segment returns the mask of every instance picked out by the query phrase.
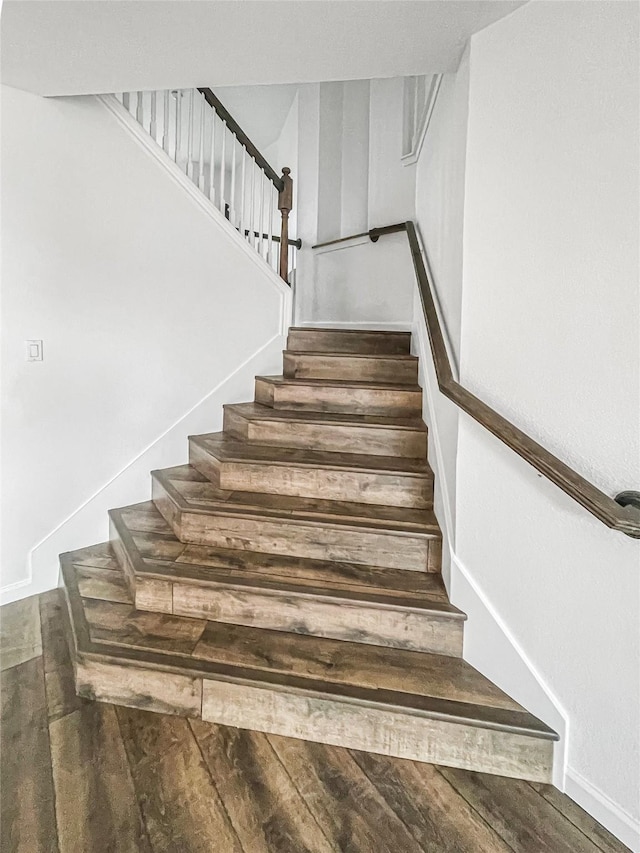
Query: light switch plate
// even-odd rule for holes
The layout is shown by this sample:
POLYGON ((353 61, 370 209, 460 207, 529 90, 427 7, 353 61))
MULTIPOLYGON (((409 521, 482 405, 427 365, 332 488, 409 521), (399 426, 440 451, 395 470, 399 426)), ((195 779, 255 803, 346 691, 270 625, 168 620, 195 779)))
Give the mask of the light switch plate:
POLYGON ((39 362, 43 361, 43 340, 25 340, 26 356, 26 360, 29 362, 39 362))

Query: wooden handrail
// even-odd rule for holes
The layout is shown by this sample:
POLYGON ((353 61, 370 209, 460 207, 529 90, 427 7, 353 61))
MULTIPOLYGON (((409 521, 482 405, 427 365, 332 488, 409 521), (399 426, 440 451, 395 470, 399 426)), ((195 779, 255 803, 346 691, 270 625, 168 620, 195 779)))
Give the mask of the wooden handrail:
MULTIPOLYGON (((524 459, 609 528, 622 532, 633 538, 640 538, 640 513, 635 502, 627 496, 635 493, 624 492, 619 495, 620 502, 599 489, 529 436, 465 388, 454 378, 435 302, 435 289, 424 260, 414 222, 409 221, 365 232, 374 243, 383 235, 404 231, 407 235, 422 304, 439 391, 461 409, 524 459)), ((324 246, 365 235, 359 234, 315 246, 324 246)))
POLYGON ((207 102, 217 113, 227 126, 237 138, 241 144, 275 186, 278 192, 282 192, 284 188, 284 181, 276 172, 218 98, 209 88, 198 88, 198 90, 205 98, 207 102))
POLYGON ((288 224, 289 215, 293 207, 293 181, 288 167, 283 167, 281 178, 277 173, 211 89, 206 87, 199 87, 198 91, 202 94, 209 105, 221 119, 266 176, 271 181, 278 192, 278 208, 281 214, 281 234, 278 240, 280 244, 279 257, 279 273, 282 279, 288 283, 288 253, 289 245, 297 245, 298 241, 289 241, 288 224))

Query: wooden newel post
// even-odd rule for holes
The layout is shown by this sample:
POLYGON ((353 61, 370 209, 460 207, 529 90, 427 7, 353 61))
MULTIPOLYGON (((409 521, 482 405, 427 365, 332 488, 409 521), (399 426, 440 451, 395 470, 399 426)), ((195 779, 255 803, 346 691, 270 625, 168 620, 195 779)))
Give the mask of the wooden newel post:
POLYGON ((290 168, 284 167, 282 170, 282 177, 283 187, 279 194, 278 207, 282 215, 280 249, 280 275, 286 282, 288 279, 288 218, 293 206, 293 181, 290 175, 290 168))

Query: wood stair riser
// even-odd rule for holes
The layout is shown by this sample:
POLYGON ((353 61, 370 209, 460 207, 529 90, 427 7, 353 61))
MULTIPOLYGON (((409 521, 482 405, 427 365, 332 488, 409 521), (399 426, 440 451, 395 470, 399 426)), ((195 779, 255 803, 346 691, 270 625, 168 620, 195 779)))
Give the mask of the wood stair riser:
POLYGON ((401 355, 409 354, 411 345, 411 334, 407 332, 400 332, 390 331, 384 332, 364 330, 359 331, 335 329, 309 329, 292 327, 288 332, 287 349, 291 351, 350 353, 360 354, 401 355))
POLYGON ((128 588, 133 599, 136 609, 150 612, 173 613, 173 587, 171 582, 155 578, 141 577, 137 567, 133 565, 124 542, 122 541, 121 534, 113 519, 110 517, 110 541, 117 560, 124 573, 128 588))
POLYGON ((552 776, 553 742, 521 734, 485 729, 480 727, 370 707, 359 707, 351 703, 307 696, 285 691, 204 679, 202 687, 202 719, 211 722, 382 754, 412 760, 549 783, 552 776))
POLYGON ((351 602, 337 598, 292 592, 286 593, 264 589, 217 585, 202 586, 173 582, 173 614, 178 615, 287 632, 458 657, 462 656, 463 620, 419 611, 371 605, 366 602, 351 602))
POLYGON ((381 383, 416 385, 418 380, 418 368, 417 359, 413 357, 395 358, 391 357, 320 353, 283 352, 283 374, 286 378, 301 379, 359 381, 367 381, 381 383))
POLYGON ((224 431, 230 435, 249 442, 274 446, 308 449, 330 452, 348 452, 364 454, 408 458, 425 458, 427 451, 427 432, 423 431, 385 427, 372 427, 352 425, 339 425, 328 423, 273 421, 246 418, 227 408, 224 414, 224 431))
POLYGON ((120 664, 77 654, 76 663, 77 694, 87 698, 160 713, 175 714, 230 726, 335 745, 407 759, 547 783, 552 779, 553 742, 545 739, 426 716, 409 712, 311 695, 279 687, 257 686, 195 675, 159 671, 127 662, 120 664))
POLYGON ((194 513, 178 508, 155 477, 153 483, 153 501, 181 541, 226 548, 235 548, 258 552, 296 556, 314 559, 368 564, 384 568, 439 572, 441 567, 441 537, 391 531, 359 529, 339 525, 315 524, 295 519, 288 520, 246 515, 194 513))
POLYGON ((294 411, 308 411, 338 413, 364 414, 403 418, 420 416, 422 412, 422 389, 353 388, 323 385, 285 384, 275 385, 257 376, 255 384, 255 396, 256 402, 278 409, 294 411))
POLYGON ((431 475, 425 475, 332 469, 327 467, 318 467, 275 464, 259 461, 221 461, 205 451, 195 442, 190 440, 189 463, 221 489, 230 491, 255 492, 400 507, 423 509, 431 508, 433 504, 433 481, 431 475))

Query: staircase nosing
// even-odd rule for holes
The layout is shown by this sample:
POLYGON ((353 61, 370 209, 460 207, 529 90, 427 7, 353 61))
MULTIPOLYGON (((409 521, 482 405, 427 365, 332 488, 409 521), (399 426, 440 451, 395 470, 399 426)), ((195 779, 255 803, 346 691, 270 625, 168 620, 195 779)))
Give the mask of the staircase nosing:
POLYGON ((309 385, 313 387, 318 387, 320 386, 344 389, 346 387, 351 387, 363 390, 377 390, 411 392, 409 393, 422 394, 422 389, 419 385, 415 384, 368 382, 360 382, 353 380, 305 379, 295 378, 289 378, 282 375, 257 375, 256 380, 265 381, 275 386, 291 384, 300 386, 309 385))
POLYGON ((314 518, 310 516, 289 512, 285 514, 279 513, 277 509, 259 508, 245 508, 238 505, 222 504, 213 507, 202 504, 193 504, 188 502, 178 491, 171 482, 163 477, 160 469, 152 472, 152 476, 156 478, 167 492, 179 511, 184 512, 189 512, 200 515, 211 515, 215 514, 245 517, 250 517, 260 520, 266 518, 276 518, 282 523, 300 523, 328 528, 333 528, 342 530, 346 528, 357 530, 367 529, 382 534, 409 536, 420 536, 430 538, 439 538, 441 534, 435 516, 432 526, 425 524, 423 528, 416 529, 394 526, 398 522, 390 522, 380 521, 380 525, 363 522, 347 521, 343 522, 336 519, 330 521, 314 518))
POLYGON ((438 618, 465 621, 468 616, 448 602, 439 602, 419 593, 417 601, 412 600, 410 593, 403 595, 388 595, 381 589, 373 590, 342 590, 335 586, 321 587, 309 584, 299 584, 292 580, 277 580, 268 576, 257 578, 229 574, 226 567, 192 563, 183 563, 176 560, 148 560, 141 556, 133 541, 130 547, 135 550, 142 563, 136 575, 193 586, 228 587, 241 587, 245 589, 254 589, 259 593, 269 594, 290 593, 300 598, 317 599, 332 603, 361 603, 376 609, 403 612, 413 612, 438 618), (191 568, 211 573, 211 578, 201 578, 188 573, 191 568))
POLYGON ((86 648, 79 647, 77 653, 81 659, 93 659, 107 664, 115 658, 134 666, 144 666, 156 670, 274 690, 381 710, 395 712, 457 724, 548 740, 558 740, 558 734, 525 710, 520 711, 390 690, 382 690, 337 682, 327 682, 320 679, 196 658, 186 654, 166 653, 139 647, 128 647, 114 643, 92 641, 89 636, 86 648), (535 723, 518 722, 518 717, 534 719, 535 723))
MULTIPOLYGON (((223 451, 223 458, 216 456, 215 451, 207 447, 207 442, 216 440, 209 438, 210 433, 202 435, 189 435, 188 439, 222 464, 241 464, 260 465, 291 468, 315 469, 355 473, 369 473, 381 476, 400 476, 410 478, 430 480, 434 480, 434 473, 425 458, 425 471, 410 471, 399 468, 384 469, 353 464, 340 464, 328 462, 316 462, 294 461, 282 459, 258 458, 235 456, 227 451, 223 451)), ((253 444, 249 442, 245 442, 247 449, 255 447, 262 450, 269 448, 268 444, 253 444)), ((383 458, 396 458, 371 455, 372 460, 383 458)), ((414 461, 409 457, 397 457, 399 461, 404 460, 414 461)), ((278 446, 274 448, 281 452, 284 448, 278 446)), ((332 452, 326 451, 327 456, 332 452)), ((223 433, 212 435, 225 435, 223 433)))
POLYGON ((360 352, 346 352, 334 351, 312 350, 294 350, 284 349, 282 351, 284 355, 305 356, 328 358, 386 359, 416 363, 418 362, 418 357, 409 353, 403 354, 368 353, 360 352))
POLYGON ((224 404, 222 408, 232 410, 237 416, 249 421, 265 421, 283 423, 306 423, 314 425, 330 425, 339 428, 353 427, 365 429, 398 430, 426 434, 428 429, 424 422, 415 417, 416 424, 401 423, 402 418, 395 422, 391 422, 386 424, 362 422, 348 419, 350 413, 333 413, 290 410, 290 417, 282 416, 287 410, 276 410, 258 403, 265 409, 265 413, 246 413, 242 411, 238 411, 237 407, 244 404, 224 404), (327 414, 334 415, 331 419, 323 420, 322 415, 327 414), (344 414, 344 419, 337 419, 336 415, 344 414))

